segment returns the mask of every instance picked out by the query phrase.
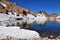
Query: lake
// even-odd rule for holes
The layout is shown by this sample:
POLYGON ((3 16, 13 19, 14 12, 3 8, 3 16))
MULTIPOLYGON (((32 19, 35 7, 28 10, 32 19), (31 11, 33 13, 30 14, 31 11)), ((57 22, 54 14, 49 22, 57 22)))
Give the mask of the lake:
POLYGON ((47 22, 43 25, 39 24, 36 24, 36 23, 32 25, 29 27, 27 28, 30 30, 34 30, 41 34, 53 35, 51 34, 59 36, 58 35, 60 36, 60 22, 47 22))

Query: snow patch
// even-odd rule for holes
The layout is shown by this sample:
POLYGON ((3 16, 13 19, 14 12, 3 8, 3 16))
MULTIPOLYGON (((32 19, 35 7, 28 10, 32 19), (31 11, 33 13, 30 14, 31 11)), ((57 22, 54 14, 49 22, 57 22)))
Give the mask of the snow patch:
POLYGON ((10 18, 5 14, 0 14, 0 21, 8 20, 10 18))
POLYGON ((47 17, 43 14, 44 15, 40 14, 37 14, 36 21, 38 24, 43 24, 47 21, 47 17))
POLYGON ((27 15, 27 24, 31 24, 32 22, 36 21, 36 17, 32 16, 34 15, 28 14, 27 15))
POLYGON ((29 38, 27 39, 35 38, 39 38, 40 37, 38 33, 37 32, 24 29, 20 29, 19 27, 0 27, 0 36, 1 34, 0 39, 6 38, 6 36, 9 36, 17 38, 25 39, 29 38))
POLYGON ((60 15, 56 17, 56 18, 60 18, 60 15))
POLYGON ((0 4, 4 6, 5 7, 7 7, 6 4, 5 4, 1 2, 0 3, 0 4))

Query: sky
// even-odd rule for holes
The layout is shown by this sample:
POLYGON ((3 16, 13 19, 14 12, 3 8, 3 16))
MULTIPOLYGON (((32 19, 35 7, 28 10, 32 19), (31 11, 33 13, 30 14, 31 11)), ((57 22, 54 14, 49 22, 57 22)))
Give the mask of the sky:
POLYGON ((30 11, 38 13, 40 11, 44 11, 50 14, 54 13, 59 14, 60 12, 60 0, 8 0, 11 2, 15 2, 17 5, 30 10, 30 11))

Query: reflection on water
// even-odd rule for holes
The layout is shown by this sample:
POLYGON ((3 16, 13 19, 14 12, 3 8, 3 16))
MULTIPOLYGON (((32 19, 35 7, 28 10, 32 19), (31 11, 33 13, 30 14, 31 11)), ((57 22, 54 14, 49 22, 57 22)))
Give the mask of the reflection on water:
POLYGON ((48 37, 51 38, 52 37, 53 38, 57 37, 57 36, 60 36, 60 22, 51 22, 51 21, 50 22, 48 21, 48 22, 46 22, 44 25, 41 25, 41 24, 34 24, 32 26, 28 27, 29 30, 34 30, 40 33, 40 35, 41 37, 48 37), (53 35, 53 37, 51 35, 53 35), (50 36, 51 36, 51 37, 50 36))

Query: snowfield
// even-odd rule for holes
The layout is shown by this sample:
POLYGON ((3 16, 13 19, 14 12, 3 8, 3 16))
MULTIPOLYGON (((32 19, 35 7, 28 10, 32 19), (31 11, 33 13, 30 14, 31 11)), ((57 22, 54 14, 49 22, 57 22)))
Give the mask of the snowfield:
POLYGON ((27 39, 35 38, 39 38, 40 37, 38 33, 37 32, 24 29, 20 29, 19 27, 4 27, 0 26, 0 39, 7 38, 5 37, 9 36, 17 38, 25 39, 29 38, 27 39))

